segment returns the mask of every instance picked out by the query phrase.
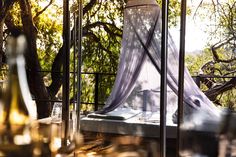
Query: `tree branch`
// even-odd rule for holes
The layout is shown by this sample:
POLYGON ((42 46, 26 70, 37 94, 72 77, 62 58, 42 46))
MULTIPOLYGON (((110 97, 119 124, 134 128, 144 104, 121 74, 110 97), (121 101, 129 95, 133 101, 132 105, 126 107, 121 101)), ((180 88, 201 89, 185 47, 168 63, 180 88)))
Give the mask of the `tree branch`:
POLYGON ((101 1, 99 4, 99 6, 94 13, 90 15, 90 18, 95 16, 100 9, 102 5, 101 1))
POLYGON ((8 14, 5 19, 5 22, 4 20, 6 27, 7 25, 7 31, 11 33, 13 36, 17 36, 23 33, 23 31, 21 27, 15 25, 14 21, 12 20, 14 19, 12 15, 13 14, 8 14))
POLYGON ((223 83, 225 84, 215 86, 211 88, 205 92, 206 96, 211 100, 214 101, 218 95, 229 90, 234 89, 232 88, 236 87, 236 77, 232 78, 230 81, 223 83))
POLYGON ((193 15, 193 17, 195 17, 199 8, 200 8, 203 3, 204 0, 201 0, 195 11, 193 15))
POLYGON ((222 42, 217 43, 211 47, 212 55, 213 53, 213 58, 215 61, 216 62, 230 63, 231 62, 236 60, 236 58, 228 59, 229 60, 220 59, 219 54, 218 56, 217 49, 218 49, 227 44, 232 40, 234 40, 234 37, 232 37, 222 42))
POLYGON ((92 9, 95 4, 96 4, 97 0, 91 0, 83 9, 83 15, 85 15, 88 11, 92 9))
POLYGON ((50 0, 50 3, 49 1, 48 5, 45 6, 41 11, 37 12, 35 16, 33 17, 33 21, 34 20, 44 12, 54 1, 55 0, 50 0))
POLYGON ((116 62, 116 59, 115 58, 111 56, 112 52, 112 50, 111 52, 108 48, 104 47, 105 46, 101 44, 100 38, 98 38, 95 34, 91 32, 87 32, 85 35, 88 37, 92 38, 94 42, 95 41, 98 45, 98 48, 105 51, 109 54, 111 62, 114 63, 116 62))
POLYGON ((97 21, 98 22, 95 22, 84 27, 84 29, 85 29, 89 30, 93 28, 102 26, 106 32, 115 36, 122 37, 122 30, 117 27, 113 24, 105 22, 101 22, 97 21), (114 32, 116 31, 110 29, 109 27, 115 28, 114 29, 118 32, 114 32))
POLYGON ((63 45, 59 50, 59 51, 56 56, 53 62, 53 64, 51 70, 51 77, 52 81, 49 87, 47 87, 48 92, 53 99, 59 90, 62 84, 62 81, 63 77, 61 73, 60 72, 62 67, 63 61, 63 45))
POLYGON ((13 5, 15 1, 16 0, 5 0, 4 3, 1 1, 0 12, 0 22, 4 20, 7 15, 7 13, 8 13, 10 9, 13 5))

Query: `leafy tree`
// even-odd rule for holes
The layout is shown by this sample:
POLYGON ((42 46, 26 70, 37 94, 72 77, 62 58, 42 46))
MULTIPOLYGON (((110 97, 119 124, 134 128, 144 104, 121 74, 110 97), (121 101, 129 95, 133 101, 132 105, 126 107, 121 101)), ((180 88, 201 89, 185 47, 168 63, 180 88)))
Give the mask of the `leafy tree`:
MULTIPOLYGON (((208 48, 205 49, 205 53, 203 54, 208 60, 203 62, 197 71, 201 71, 200 76, 201 74, 201 81, 205 84, 204 88, 205 90, 205 94, 213 101, 217 104, 221 105, 225 105, 225 103, 232 104, 227 102, 231 101, 227 97, 227 101, 226 100, 227 94, 231 94, 236 85, 235 69, 236 55, 235 51, 236 43, 236 23, 235 19, 236 15, 236 2, 231 0, 227 2, 221 3, 218 1, 211 1, 211 3, 202 0, 199 6, 199 10, 201 8, 214 11, 211 15, 208 11, 202 14, 204 18, 213 19, 209 23, 214 26, 214 30, 208 32, 211 34, 211 39, 208 44, 208 48), (211 23, 214 21, 216 23, 211 23)), ((202 55, 196 57, 196 60, 201 61, 202 55)), ((196 11, 196 16, 198 15, 196 11)))
MULTIPOLYGON (((26 54, 27 72, 31 94, 35 97, 38 109, 39 118, 45 117, 50 114, 50 109, 51 103, 45 100, 56 99, 58 92, 61 88, 62 80, 63 48, 63 44, 61 39, 62 25, 62 6, 57 1, 51 0, 47 1, 41 0, 0 0, 0 55, 1 63, 5 63, 4 43, 7 36, 12 35, 16 36, 22 33, 26 35, 28 46, 28 50, 26 54), (43 74, 41 70, 45 71, 43 74)), ((82 71, 93 72, 115 73, 119 59, 120 44, 122 33, 123 19, 123 11, 126 1, 120 0, 84 0, 83 17, 83 57, 82 55, 83 63, 82 71)), ((88 76, 84 75, 83 83, 85 87, 82 92, 84 95, 83 100, 89 101, 91 102, 94 98, 93 89, 91 86, 90 82, 94 82, 94 78, 90 75, 88 76)), ((179 2, 173 0, 170 4, 170 20, 171 25, 175 25, 179 14, 180 7, 179 2)), ((112 85, 105 82, 114 82, 114 77, 103 77, 104 83, 100 85, 106 94, 107 96, 109 93, 112 85)), ((77 13, 77 3, 71 5, 71 20, 77 13)), ((72 22, 71 29, 71 34, 76 33, 72 22)), ((72 35, 71 42, 71 46, 72 48, 74 39, 72 35)), ((71 69, 77 68, 72 65, 71 64, 71 69)), ((71 59, 74 59, 72 55, 71 59)))

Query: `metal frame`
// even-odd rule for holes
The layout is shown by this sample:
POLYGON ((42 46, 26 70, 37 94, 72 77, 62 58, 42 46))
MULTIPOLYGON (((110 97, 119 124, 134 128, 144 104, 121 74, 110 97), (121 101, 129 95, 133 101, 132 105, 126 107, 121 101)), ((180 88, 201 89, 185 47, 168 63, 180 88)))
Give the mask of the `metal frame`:
POLYGON ((62 105, 62 127, 64 131, 63 132, 62 138, 63 138, 62 142, 62 146, 66 146, 67 144, 67 139, 69 135, 69 107, 70 103, 69 96, 70 80, 69 78, 70 74, 70 70, 69 66, 70 62, 70 17, 69 4, 69 0, 63 0, 63 54, 64 58, 63 67, 63 86, 62 105))
MULTIPOLYGON (((162 3, 162 33, 161 52, 162 50, 161 59, 162 63, 161 64, 161 98, 160 102, 161 106, 160 111, 160 155, 161 157, 165 157, 166 155, 166 113, 167 85, 167 66, 168 49, 167 51, 168 43, 168 11, 169 1, 167 0, 163 0, 162 3)), ((180 149, 181 145, 181 142, 180 137, 181 139, 180 126, 183 121, 183 100, 184 84, 185 54, 185 33, 186 27, 185 29, 186 23, 186 0, 181 0, 181 12, 180 39, 179 60, 179 71, 178 92, 178 115, 177 136, 177 150, 176 155, 179 156, 180 149)))
MULTIPOLYGON (((70 41, 71 37, 70 30, 70 15, 69 4, 69 0, 63 0, 63 53, 64 57, 63 68, 63 85, 62 106, 62 116, 63 136, 62 145, 65 146, 67 145, 67 141, 69 134, 70 109, 70 101, 69 97, 70 85, 70 41)), ((78 4, 78 15, 74 14, 74 35, 73 33, 74 41, 74 51, 79 51, 73 53, 78 53, 78 57, 77 82, 77 90, 78 88, 76 99, 77 97, 77 105, 75 105, 75 109, 77 113, 77 122, 76 130, 79 131, 80 121, 80 116, 81 90, 81 77, 82 55, 82 21, 83 11, 82 0, 77 0, 78 4)), ((74 81, 75 83, 75 79, 74 77, 74 81)))
POLYGON ((162 3, 162 29, 161 36, 162 34, 161 41, 161 84, 160 103, 160 156, 162 157, 166 157, 166 115, 167 97, 167 62, 168 44, 168 9, 169 1, 167 0, 163 0, 162 3))
POLYGON ((180 41, 179 58, 179 73, 178 90, 178 113, 177 138, 177 156, 179 156, 179 153, 181 149, 181 136, 180 127, 183 122, 183 108, 184 94, 183 96, 184 90, 184 78, 185 60, 185 43, 186 21, 186 0, 181 0, 181 13, 180 30, 180 41))
POLYGON ((81 73, 82 61, 82 30, 83 30, 82 26, 83 10, 83 0, 77 0, 78 6, 79 7, 78 10, 78 17, 76 18, 78 22, 77 21, 76 24, 78 27, 78 37, 77 41, 78 45, 78 63, 77 80, 78 84, 77 85, 78 89, 77 94, 77 106, 76 110, 77 114, 77 131, 80 131, 80 112, 81 96, 81 79, 82 71, 81 73), (78 23, 78 26, 77 24, 78 23))

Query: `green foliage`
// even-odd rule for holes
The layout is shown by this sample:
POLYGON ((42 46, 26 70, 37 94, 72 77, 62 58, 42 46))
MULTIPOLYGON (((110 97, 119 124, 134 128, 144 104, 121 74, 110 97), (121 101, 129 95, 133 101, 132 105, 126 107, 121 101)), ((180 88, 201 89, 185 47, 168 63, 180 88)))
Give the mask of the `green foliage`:
MULTIPOLYGON (((189 70, 192 76, 196 76, 200 74, 212 76, 234 76, 234 73, 231 73, 232 70, 236 68, 235 60, 230 63, 212 62, 213 60, 212 54, 210 49, 206 48, 202 53, 194 55, 187 55, 185 60, 186 62, 187 67, 189 70)), ((217 104, 221 104, 221 106, 225 107, 229 107, 234 110, 236 106, 235 106, 233 102, 236 102, 235 92, 235 88, 232 88, 234 89, 225 92, 218 95, 215 101, 217 104)), ((231 79, 232 78, 219 78, 215 77, 217 78, 208 78, 210 81, 214 83, 213 86, 221 85, 225 83, 231 79)), ((204 84, 202 82, 200 87, 202 91, 206 91, 210 89, 204 84)), ((228 54, 229 53, 220 53, 220 57, 223 58, 227 58, 228 54)))
POLYGON ((214 3, 216 1, 203 1, 199 7, 196 13, 195 17, 207 22, 207 27, 205 31, 210 35, 207 47, 202 54, 194 56, 190 56, 187 58, 188 66, 190 70, 193 74, 198 72, 201 67, 202 71, 202 74, 207 76, 208 75, 213 76, 232 77, 231 78, 207 78, 212 84, 210 88, 205 85, 201 86, 202 90, 207 91, 218 87, 216 91, 218 94, 214 102, 223 106, 233 109, 235 108, 234 103, 236 101, 235 96, 235 83, 226 84, 235 76, 236 61, 235 60, 236 57, 235 44, 236 37, 235 39, 236 27, 235 19, 236 13, 236 2, 232 0, 224 1, 225 2, 218 1, 214 3), (228 89, 225 91, 222 89, 228 89))
POLYGON ((236 89, 232 89, 232 90, 227 91, 222 94, 218 96, 218 98, 223 107, 226 107, 230 109, 230 110, 234 110, 235 112, 236 106, 235 104, 236 100, 236 89))
MULTIPOLYGON (((108 0, 104 1, 98 1, 90 8, 84 12, 83 21, 83 32, 82 51, 83 49, 82 58, 83 62, 82 71, 94 73, 94 72, 105 73, 116 73, 119 60, 123 22, 123 11, 125 4, 125 0, 108 0)), ((58 1, 52 1, 52 4, 45 8, 49 3, 51 1, 39 0, 32 0, 31 3, 34 24, 37 29, 37 53, 39 58, 41 69, 46 72, 42 73, 46 86, 50 85, 51 79, 50 71, 55 58, 62 45, 62 3, 58 3, 58 1)), ((82 95, 81 102, 94 103, 95 78, 95 74, 84 74, 82 77, 82 95)), ((109 75, 98 76, 99 84, 99 103, 103 104, 109 95, 115 79, 114 75, 107 74, 109 75)), ((179 21, 180 9, 180 5, 179 1, 172 0, 170 3, 169 14, 170 26, 175 26, 179 21)), ((16 3, 11 11, 12 19, 16 26, 22 27, 20 9, 18 3, 16 3)), ((72 64, 75 59, 75 63, 70 65, 70 71, 77 71, 77 54, 73 57, 74 50, 72 49, 70 59, 72 64)), ((75 97, 73 89, 75 84, 77 84, 77 78, 72 74, 70 75, 71 89, 70 96, 71 98, 75 97)), ((89 6, 90 0, 83 0, 84 10, 89 6)), ((72 12, 76 11, 76 4, 70 7, 72 12)), ((84 105, 83 109, 91 109, 91 105, 84 105)), ((71 27, 73 27, 73 14, 71 14, 71 27)))
MULTIPOLYGON (((169 11, 168 9, 169 17, 168 15, 169 20, 168 23, 169 21, 169 26, 172 27, 177 26, 180 21, 181 8, 181 4, 180 1, 174 0, 170 0, 169 3, 169 11)), ((162 0, 157 0, 157 2, 161 8, 162 5, 162 0)), ((188 7, 187 9, 187 14, 190 14, 191 12, 191 11, 188 7)))
POLYGON ((45 6, 46 5, 44 0, 37 0, 33 2, 32 3, 32 10, 34 15, 34 21, 36 28, 37 26, 38 33, 37 40, 38 54, 42 70, 50 70, 55 57, 59 50, 62 45, 62 40, 61 36, 62 32, 62 7, 58 4, 56 3, 52 5, 48 8, 41 14, 37 17, 37 13, 41 11, 45 6))
MULTIPOLYGON (((97 3, 93 8, 86 13, 84 17, 83 27, 86 32, 88 28, 95 23, 100 22, 112 24, 115 26, 107 25, 97 25, 88 30, 87 35, 84 36, 83 41, 83 71, 89 72, 93 72, 114 73, 116 72, 119 59, 120 47, 123 22, 123 11, 125 4, 123 1, 115 0, 110 0, 100 3, 102 4, 97 3)), ((116 77, 111 77, 106 75, 98 79, 102 80, 99 85, 99 103, 104 103, 106 99, 109 95, 113 84, 116 77)), ((178 21, 178 17, 180 14, 180 3, 177 1, 170 1, 170 17, 169 15, 170 22, 170 26, 175 26, 178 21)), ((94 88, 94 86, 89 86, 89 82, 94 79, 87 78, 88 82, 83 82, 86 89, 89 88, 94 88)), ((87 92, 84 88, 82 94, 87 92)), ((87 99, 89 95, 85 94, 87 99)), ((89 2, 85 1, 85 5, 89 2)), ((93 95, 89 100, 93 99, 93 95)), ((89 90, 93 91, 94 89, 89 90)))
POLYGON ((18 27, 22 27, 22 22, 20 18, 18 17, 21 17, 20 11, 20 7, 18 3, 14 3, 13 7, 10 11, 10 14, 15 16, 11 16, 11 20, 13 21, 14 25, 18 27))
POLYGON ((212 60, 212 55, 210 51, 208 50, 210 49, 204 49, 206 50, 201 53, 195 54, 187 54, 185 60, 186 65, 188 69, 189 70, 191 75, 194 76, 198 75, 201 71, 201 67, 206 63, 212 60))
POLYGON ((122 7, 117 1, 113 1, 113 3, 110 1, 105 1, 100 4, 96 4, 84 17, 84 29, 88 28, 88 34, 84 36, 83 43, 83 55, 84 71, 93 72, 116 72, 118 61, 119 55, 119 51, 121 38, 115 35, 117 34, 122 35, 120 30, 122 25, 122 10, 118 9, 122 7), (106 24, 109 23, 115 26, 98 24, 98 22, 106 24), (117 6, 113 4, 119 5, 117 6))
MULTIPOLYGON (((118 0, 114 0, 112 1, 105 1, 95 4, 93 8, 88 11, 84 16, 83 23, 83 27, 86 33, 84 34, 83 41, 83 54, 82 58, 83 60, 83 64, 82 71, 92 73, 96 72, 103 73, 116 73, 119 57, 122 30, 123 14, 123 2, 118 0)), ((87 102, 94 103, 95 85, 95 75, 92 74, 88 75, 83 75, 82 84, 82 102, 87 102)), ((114 82, 114 77, 110 77, 110 75, 99 75, 98 80, 99 78, 99 93, 98 98, 99 104, 104 104, 105 100, 109 96, 112 86, 114 82)), ((84 109, 91 109, 91 105, 85 105, 89 108, 84 107, 84 109)), ((85 6, 89 2, 85 1, 85 6)))

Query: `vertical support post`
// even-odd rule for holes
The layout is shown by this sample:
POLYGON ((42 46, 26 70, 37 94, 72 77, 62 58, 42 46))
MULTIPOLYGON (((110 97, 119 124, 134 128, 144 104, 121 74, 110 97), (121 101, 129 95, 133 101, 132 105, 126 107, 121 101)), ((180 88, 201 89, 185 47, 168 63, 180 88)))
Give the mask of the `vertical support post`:
POLYGON ((162 157, 166 157, 166 113, 167 95, 167 59, 168 41, 168 0, 162 0, 162 29, 161 48, 161 86, 160 105, 160 147, 160 156, 162 157))
POLYGON ((73 38, 73 52, 74 50, 73 57, 73 109, 75 112, 76 106, 76 94, 77 96, 76 91, 76 77, 77 73, 76 62, 77 57, 76 59, 77 47, 77 15, 74 11, 73 16, 74 23, 73 38))
POLYGON ((181 155, 179 153, 181 149, 181 136, 180 127, 183 122, 183 112, 184 90, 184 81, 185 57, 185 40, 186 22, 186 0, 181 0, 181 16, 180 33, 180 42, 179 59, 179 72, 178 89, 178 117, 177 134, 177 156, 181 155))
POLYGON ((70 17, 69 4, 69 0, 63 0, 63 53, 64 57, 63 68, 63 88, 62 107, 62 122, 63 134, 62 146, 66 146, 67 145, 67 141, 69 128, 69 108, 70 102, 69 97, 70 71, 69 67, 70 61, 69 62, 70 56, 70 17))
POLYGON ((81 80, 82 76, 81 72, 82 64, 82 29, 83 31, 82 26, 83 10, 83 0, 77 0, 78 4, 78 30, 77 28, 78 32, 78 63, 77 67, 78 65, 77 80, 77 87, 78 85, 77 90, 78 88, 77 95, 77 131, 80 131, 80 113, 81 97, 81 80))
MULTIPOLYGON (((77 51, 78 53, 77 48, 77 28, 78 24, 77 16, 77 12, 74 11, 73 14, 73 32, 72 36, 73 35, 72 39, 73 43, 73 87, 72 85, 73 91, 73 109, 70 113, 70 129, 69 127, 70 135, 74 136, 77 131, 77 117, 76 113, 77 109, 77 85, 76 87, 77 79, 76 81, 77 77, 77 51)), ((73 3, 75 3, 74 0, 73 3)))
POLYGON ((97 111, 98 109, 98 94, 99 90, 98 92, 99 88, 98 90, 99 82, 99 73, 95 73, 95 97, 94 98, 95 106, 94 110, 97 111))

